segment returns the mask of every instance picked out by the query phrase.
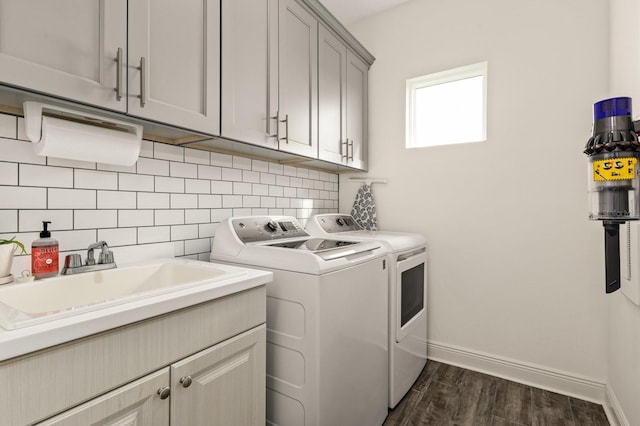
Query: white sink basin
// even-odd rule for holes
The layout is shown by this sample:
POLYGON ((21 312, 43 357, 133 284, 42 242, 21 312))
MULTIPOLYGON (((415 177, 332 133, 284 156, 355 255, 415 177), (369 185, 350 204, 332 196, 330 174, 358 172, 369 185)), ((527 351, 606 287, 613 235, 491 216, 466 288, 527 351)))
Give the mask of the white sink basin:
POLYGON ((192 287, 240 277, 247 275, 246 270, 230 269, 203 262, 188 262, 175 259, 168 259, 147 264, 52 278, 24 284, 11 284, 0 287, 0 326, 7 330, 13 330, 84 313, 192 287))

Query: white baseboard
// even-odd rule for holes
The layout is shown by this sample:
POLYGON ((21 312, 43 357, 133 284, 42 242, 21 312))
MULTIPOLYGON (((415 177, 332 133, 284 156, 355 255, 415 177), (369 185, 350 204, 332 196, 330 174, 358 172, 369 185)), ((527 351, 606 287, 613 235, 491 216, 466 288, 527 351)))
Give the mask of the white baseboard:
POLYGON ((428 342, 428 358, 434 360, 503 378, 528 385, 600 404, 607 406, 606 401, 609 396, 606 384, 598 380, 533 364, 468 349, 452 345, 432 341, 428 342))
POLYGON ((604 408, 609 422, 612 426, 631 426, 627 419, 617 398, 612 388, 607 385, 606 388, 604 408))

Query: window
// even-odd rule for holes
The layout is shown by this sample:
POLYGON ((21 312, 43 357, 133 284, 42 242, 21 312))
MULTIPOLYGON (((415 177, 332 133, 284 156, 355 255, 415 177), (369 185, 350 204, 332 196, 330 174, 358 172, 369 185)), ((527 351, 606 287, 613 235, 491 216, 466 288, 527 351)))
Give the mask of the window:
POLYGON ((406 148, 413 148, 473 142, 480 142, 486 140, 486 96, 487 62, 467 66, 410 79, 406 83, 406 148))

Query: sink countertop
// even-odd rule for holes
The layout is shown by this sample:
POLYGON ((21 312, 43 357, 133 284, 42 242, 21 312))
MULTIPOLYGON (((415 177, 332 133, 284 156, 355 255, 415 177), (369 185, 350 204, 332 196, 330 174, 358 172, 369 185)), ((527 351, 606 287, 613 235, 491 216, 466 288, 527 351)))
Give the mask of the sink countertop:
POLYGON ((273 276, 271 272, 220 264, 184 259, 166 259, 169 261, 210 265, 230 271, 247 270, 246 275, 220 279, 208 283, 176 290, 172 292, 156 295, 68 317, 14 330, 5 330, 0 327, 0 361, 1 361, 105 331, 197 304, 212 300, 265 284, 271 281, 273 276))

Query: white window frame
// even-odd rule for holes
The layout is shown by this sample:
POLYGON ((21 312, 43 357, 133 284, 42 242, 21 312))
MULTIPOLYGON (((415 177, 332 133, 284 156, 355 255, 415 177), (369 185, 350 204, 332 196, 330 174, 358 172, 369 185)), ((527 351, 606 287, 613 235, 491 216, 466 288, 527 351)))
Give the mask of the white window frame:
POLYGON ((487 132, 487 63, 486 61, 448 70, 409 79, 406 80, 406 125, 405 144, 406 148, 418 148, 466 143, 481 142, 486 141, 487 132), (416 138, 416 128, 418 117, 416 117, 415 105, 416 101, 416 91, 421 88, 458 81, 479 76, 483 76, 482 100, 483 104, 482 115, 482 132, 480 140, 450 142, 419 144, 416 138))

